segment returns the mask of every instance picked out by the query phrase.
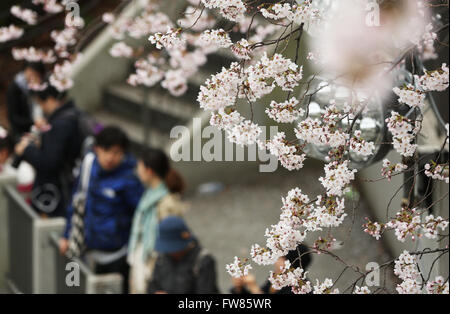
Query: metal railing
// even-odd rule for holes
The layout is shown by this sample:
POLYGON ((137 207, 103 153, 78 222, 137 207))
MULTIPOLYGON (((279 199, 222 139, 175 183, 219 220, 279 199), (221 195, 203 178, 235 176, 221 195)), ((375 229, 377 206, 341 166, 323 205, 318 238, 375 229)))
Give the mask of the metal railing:
POLYGON ((118 273, 95 275, 81 259, 69 259, 59 253, 59 239, 65 227, 65 218, 58 218, 42 219, 25 201, 14 186, 6 185, 3 190, 7 200, 8 218, 8 234, 9 248, 7 252, 9 260, 9 269, 6 279, 9 290, 14 293, 56 293, 60 294, 67 293, 73 294, 82 293, 121 293, 123 277, 118 273), (67 282, 67 278, 71 271, 77 271, 77 278, 79 278, 75 285, 67 282), (73 270, 68 265, 76 265, 73 270))

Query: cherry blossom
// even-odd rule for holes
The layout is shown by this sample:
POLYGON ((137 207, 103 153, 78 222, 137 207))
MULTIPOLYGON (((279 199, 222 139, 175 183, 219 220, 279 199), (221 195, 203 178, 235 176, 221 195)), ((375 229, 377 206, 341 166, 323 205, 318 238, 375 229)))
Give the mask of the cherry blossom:
POLYGON ((175 96, 179 96, 185 93, 188 89, 186 77, 183 75, 183 71, 178 69, 179 70, 170 70, 165 73, 165 75, 164 79, 161 83, 162 87, 167 89, 171 94, 175 96))
POLYGON ((438 228, 445 230, 448 225, 448 220, 444 220, 441 216, 435 218, 432 214, 425 217, 424 221, 422 220, 420 211, 416 208, 411 209, 405 206, 397 213, 395 218, 386 223, 386 228, 395 229, 395 235, 400 242, 404 242, 409 235, 411 235, 413 241, 417 238, 426 237, 432 239, 436 238, 438 228))
POLYGON ((365 228, 364 231, 365 232, 371 235, 377 239, 375 240, 379 240, 385 228, 385 225, 381 223, 370 221, 366 216, 367 223, 362 226, 365 228))
POLYGON ((449 182, 449 167, 448 163, 446 164, 437 164, 433 162, 432 163, 431 165, 428 163, 424 165, 425 170, 424 172, 426 176, 433 178, 431 179, 439 180, 443 181, 448 184, 449 182))
POLYGON ((344 199, 325 197, 320 196, 319 194, 315 209, 313 214, 316 220, 317 225, 321 227, 337 227, 342 224, 344 220, 347 215, 344 210, 345 210, 345 203, 344 199))
POLYGON ((375 146, 373 142, 368 142, 363 139, 360 130, 356 130, 354 133, 354 138, 353 136, 350 140, 350 151, 354 152, 359 155, 364 156, 372 156, 375 150, 375 146))
POLYGON ((449 69, 445 63, 443 63, 440 69, 432 71, 428 71, 423 75, 421 77, 415 76, 418 81, 419 86, 425 91, 443 91, 448 88, 449 84, 449 69))
POLYGON ((243 147, 243 146, 255 144, 262 132, 261 128, 256 124, 248 120, 246 120, 238 124, 227 130, 228 138, 231 142, 243 147))
POLYGON ((417 148, 417 144, 412 143, 414 140, 416 135, 419 131, 421 126, 419 121, 416 121, 413 125, 413 121, 400 115, 400 114, 392 110, 391 117, 386 119, 388 130, 392 133, 393 139, 393 145, 395 150, 402 155, 406 157, 411 157, 415 152, 417 148))
POLYGON ((20 38, 23 34, 24 33, 23 29, 22 29, 11 24, 10 26, 6 27, 0 27, 0 43, 20 38))
POLYGON ((166 48, 167 50, 178 49, 185 49, 186 41, 180 35, 182 29, 175 29, 168 27, 167 33, 163 34, 159 32, 152 35, 148 38, 151 43, 156 45, 156 48, 159 49, 166 48))
POLYGON ((371 294, 371 293, 370 289, 366 286, 358 287, 360 286, 355 286, 355 289, 353 293, 356 294, 371 294))
POLYGON ((428 294, 449 294, 449 282, 445 280, 442 276, 437 276, 434 281, 431 281, 426 284, 426 290, 428 294))
POLYGON ((350 161, 346 160, 341 163, 335 161, 328 164, 324 166, 325 173, 325 177, 320 177, 319 180, 322 184, 327 190, 327 196, 342 196, 343 191, 346 186, 354 179, 354 174, 358 171, 355 169, 352 170, 348 169, 348 162, 350 161))
POLYGON ((243 20, 246 10, 245 6, 242 0, 229 0, 225 1, 219 0, 201 0, 205 7, 211 9, 215 8, 219 9, 221 15, 227 19, 234 22, 239 22, 242 18, 243 20))
POLYGON ((55 55, 53 50, 49 50, 45 51, 40 49, 36 49, 35 47, 31 47, 27 48, 13 48, 12 51, 13 58, 16 60, 25 60, 29 62, 33 62, 52 63, 56 62, 57 59, 55 55))
POLYGON ((418 90, 413 86, 409 83, 408 85, 402 88, 394 87, 393 90, 396 95, 399 96, 398 101, 401 103, 407 104, 409 106, 413 108, 423 108, 424 105, 425 95, 422 91, 418 90))
POLYGON ((116 57, 121 57, 130 58, 133 54, 133 48, 127 45, 126 43, 122 42, 117 42, 110 48, 109 52, 111 56, 116 57))
POLYGON ((35 25, 37 22, 38 14, 32 10, 28 9, 24 9, 17 5, 13 6, 12 6, 10 10, 11 14, 24 21, 30 25, 35 25))
POLYGON ((250 43, 244 38, 242 39, 231 46, 231 50, 236 57, 240 59, 246 60, 250 60, 251 58, 251 52, 250 43))
POLYGON ((300 103, 295 97, 293 97, 286 102, 279 103, 272 101, 270 105, 271 108, 266 109, 266 113, 267 113, 269 117, 280 123, 291 123, 297 120, 304 115, 304 110, 300 108, 298 109, 294 108, 300 103))
POLYGON ((382 170, 381 170, 383 178, 384 177, 385 177, 390 181, 393 175, 397 173, 399 173, 409 168, 408 167, 408 166, 401 163, 392 164, 388 159, 384 159, 383 162, 382 170))
POLYGON ((332 289, 333 287, 333 282, 331 279, 327 278, 326 278, 323 283, 320 283, 318 279, 316 280, 316 284, 314 287, 313 294, 337 294, 339 293, 339 289, 332 289))
POLYGON ((303 163, 306 158, 306 154, 302 150, 300 146, 296 145, 290 144, 286 141, 284 132, 279 132, 273 139, 268 141, 265 145, 262 145, 262 147, 269 150, 271 154, 277 156, 279 160, 284 167, 289 170, 298 170, 303 167, 303 163))
POLYGON ((239 278, 245 276, 247 276, 250 269, 251 271, 252 267, 249 263, 248 265, 248 259, 241 260, 240 258, 236 257, 235 257, 233 263, 229 264, 226 265, 227 272, 233 277, 239 278))

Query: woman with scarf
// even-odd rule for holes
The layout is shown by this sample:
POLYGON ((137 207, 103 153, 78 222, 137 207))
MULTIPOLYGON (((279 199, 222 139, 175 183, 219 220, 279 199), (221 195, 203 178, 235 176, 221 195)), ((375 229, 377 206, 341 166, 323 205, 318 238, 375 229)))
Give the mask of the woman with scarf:
POLYGON ((186 205, 181 200, 181 194, 184 189, 184 182, 180 175, 174 170, 170 168, 170 163, 168 158, 164 152, 157 149, 147 148, 143 150, 138 161, 137 172, 140 180, 147 188, 140 201, 134 215, 129 245, 128 261, 131 267, 130 274, 130 293, 146 293, 147 282, 151 276, 156 258, 156 253, 154 250, 155 241, 158 234, 158 226, 160 221, 169 216, 179 216, 183 215, 186 209, 186 205))

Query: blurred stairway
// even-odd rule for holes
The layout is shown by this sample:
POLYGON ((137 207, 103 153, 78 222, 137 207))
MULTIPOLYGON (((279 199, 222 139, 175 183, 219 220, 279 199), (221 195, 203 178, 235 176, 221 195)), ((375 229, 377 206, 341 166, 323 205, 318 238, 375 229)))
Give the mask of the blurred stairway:
POLYGON ((166 90, 161 87, 159 83, 150 88, 143 86, 134 87, 125 82, 110 84, 104 89, 101 109, 93 112, 94 117, 105 126, 111 124, 121 126, 131 139, 134 149, 143 145, 165 149, 171 141, 170 132, 173 127, 179 125, 188 126, 196 116, 203 112, 196 100, 200 87, 210 75, 221 71, 222 67, 226 67, 235 60, 230 56, 220 51, 208 56, 208 62, 200 68, 198 73, 189 79, 187 92, 179 97, 174 97, 166 90))

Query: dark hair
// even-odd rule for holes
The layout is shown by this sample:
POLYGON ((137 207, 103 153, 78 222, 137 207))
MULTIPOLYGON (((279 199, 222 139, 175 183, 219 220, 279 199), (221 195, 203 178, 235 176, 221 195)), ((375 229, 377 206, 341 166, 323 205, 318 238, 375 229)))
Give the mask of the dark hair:
POLYGON ((107 149, 117 145, 122 148, 124 152, 127 152, 129 147, 129 141, 128 137, 121 128, 114 126, 107 126, 98 133, 95 137, 95 145, 102 148, 107 149))
POLYGON ((41 62, 26 62, 24 66, 24 69, 30 68, 31 69, 38 73, 41 78, 44 79, 46 74, 46 69, 43 63, 41 62))
POLYGON ((0 137, 0 151, 7 149, 8 153, 12 153, 14 150, 14 142, 10 135, 8 133, 4 138, 0 137))
POLYGON ((44 100, 44 101, 51 97, 55 98, 56 99, 61 100, 66 97, 67 93, 66 91, 62 92, 59 91, 47 81, 43 82, 48 85, 41 91, 33 91, 33 95, 40 99, 40 100, 44 100))
POLYGON ((301 268, 305 270, 310 264, 312 260, 312 256, 311 253, 306 253, 310 251, 307 246, 301 244, 300 243, 295 250, 291 250, 285 257, 290 262, 292 267, 296 268, 300 267, 300 258, 301 260, 301 268))
POLYGON ((162 150, 147 147, 142 149, 139 158, 144 164, 146 168, 153 170, 160 178, 164 180, 170 192, 175 193, 182 193, 185 188, 185 184, 183 179, 179 173, 170 167, 170 162, 166 154, 162 150))

